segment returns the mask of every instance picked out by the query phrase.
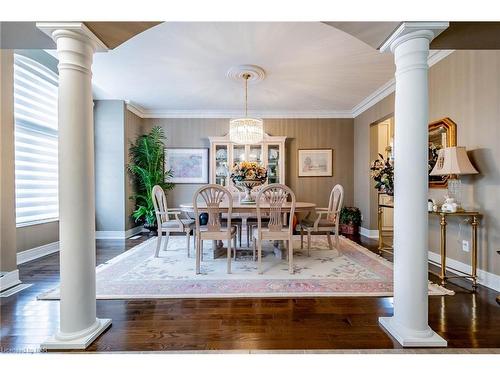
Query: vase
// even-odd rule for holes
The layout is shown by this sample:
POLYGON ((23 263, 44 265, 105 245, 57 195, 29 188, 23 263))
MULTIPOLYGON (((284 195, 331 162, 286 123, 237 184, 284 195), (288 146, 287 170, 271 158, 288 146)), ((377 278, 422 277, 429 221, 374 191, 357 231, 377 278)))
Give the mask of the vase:
POLYGON ((237 180, 233 182, 239 187, 243 188, 245 195, 241 200, 241 204, 255 204, 255 201, 251 195, 251 193, 252 189, 263 184, 265 180, 237 180))

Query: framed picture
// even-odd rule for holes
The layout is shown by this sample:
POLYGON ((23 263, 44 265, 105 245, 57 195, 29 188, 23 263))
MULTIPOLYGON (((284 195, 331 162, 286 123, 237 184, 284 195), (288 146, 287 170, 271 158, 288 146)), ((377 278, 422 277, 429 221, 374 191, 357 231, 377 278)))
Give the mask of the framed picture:
MULTIPOLYGON (((457 124, 454 121, 447 117, 433 122, 428 125, 428 167, 429 173, 431 172, 437 162, 439 149, 456 146, 457 142, 456 131, 457 124)), ((429 176, 429 188, 447 188, 449 176, 429 176)))
POLYGON ((333 176, 333 149, 298 149, 298 177, 329 177, 333 176))
POLYGON ((208 167, 209 163, 208 158, 208 148, 165 148, 165 166, 166 170, 172 169, 172 177, 169 182, 180 184, 199 183, 203 184, 208 182, 208 167))

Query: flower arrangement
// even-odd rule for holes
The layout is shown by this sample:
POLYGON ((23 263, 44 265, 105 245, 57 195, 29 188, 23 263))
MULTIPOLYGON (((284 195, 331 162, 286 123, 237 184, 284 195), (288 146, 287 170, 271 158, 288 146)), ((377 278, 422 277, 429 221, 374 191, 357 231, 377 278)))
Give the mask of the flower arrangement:
POLYGON ((394 168, 393 163, 388 159, 384 159, 383 155, 379 154, 379 158, 373 161, 370 168, 371 172, 371 176, 375 182, 375 188, 380 192, 387 193, 385 194, 393 195, 394 189, 394 168))
POLYGON ((231 180, 235 183, 239 181, 265 181, 267 177, 267 169, 263 167, 263 166, 256 162, 242 161, 233 165, 230 176, 231 180))

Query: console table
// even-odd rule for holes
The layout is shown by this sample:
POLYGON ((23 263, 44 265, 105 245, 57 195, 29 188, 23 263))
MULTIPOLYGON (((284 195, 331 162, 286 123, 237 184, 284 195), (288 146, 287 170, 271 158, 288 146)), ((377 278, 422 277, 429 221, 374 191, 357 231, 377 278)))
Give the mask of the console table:
POLYGON ((477 230, 479 223, 480 212, 474 211, 460 211, 452 213, 439 211, 437 212, 429 212, 429 214, 439 216, 440 218, 440 248, 441 262, 440 266, 441 270, 439 276, 442 285, 445 285, 447 279, 456 278, 467 278, 472 280, 472 286, 475 291, 477 284, 477 230), (471 252, 471 275, 452 268, 449 268, 460 275, 447 276, 446 271, 446 234, 447 218, 450 217, 463 217, 467 218, 471 226, 472 247, 471 252))
MULTIPOLYGON (((447 280, 453 278, 462 278, 471 279, 473 289, 475 290, 477 286, 477 230, 479 223, 480 212, 474 211, 464 211, 466 210, 452 213, 439 211, 437 212, 429 212, 429 215, 439 216, 440 220, 440 247, 441 263, 430 261, 428 262, 435 264, 440 267, 440 273, 436 274, 440 279, 442 285, 445 285, 447 280), (471 226, 471 273, 469 274, 453 268, 447 267, 459 275, 448 276, 446 272, 446 263, 447 245, 446 234, 447 218, 451 217, 466 217, 471 226)), ((384 208, 393 209, 393 205, 378 203, 378 216, 379 244, 378 249, 380 253, 384 251, 392 251, 393 247, 388 246, 383 243, 382 216, 384 208)))

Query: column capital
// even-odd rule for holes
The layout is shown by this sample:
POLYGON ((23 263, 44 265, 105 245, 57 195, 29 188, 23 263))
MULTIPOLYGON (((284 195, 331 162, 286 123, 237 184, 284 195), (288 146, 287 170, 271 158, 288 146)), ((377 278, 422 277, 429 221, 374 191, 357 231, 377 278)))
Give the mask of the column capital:
POLYGON ((104 42, 100 39, 82 22, 37 22, 36 27, 57 42, 57 39, 63 36, 72 37, 81 41, 90 43, 95 51, 100 52, 105 52, 109 49, 104 42))
POLYGON ((414 38, 426 38, 430 41, 433 39, 449 26, 449 22, 403 22, 385 41, 380 48, 380 52, 388 52, 386 51, 394 52, 395 48, 401 43, 414 38))

